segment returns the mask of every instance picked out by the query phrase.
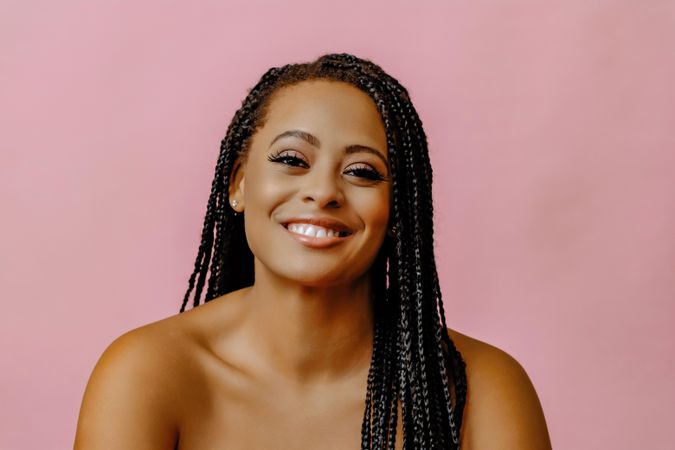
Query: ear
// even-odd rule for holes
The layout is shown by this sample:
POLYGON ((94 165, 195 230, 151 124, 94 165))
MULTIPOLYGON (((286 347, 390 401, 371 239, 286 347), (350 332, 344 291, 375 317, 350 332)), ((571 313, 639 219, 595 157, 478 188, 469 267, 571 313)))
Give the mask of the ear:
POLYGON ((229 201, 230 205, 235 212, 240 213, 244 211, 245 204, 244 203, 245 176, 246 166, 245 162, 239 158, 235 162, 230 176, 229 191, 229 201))

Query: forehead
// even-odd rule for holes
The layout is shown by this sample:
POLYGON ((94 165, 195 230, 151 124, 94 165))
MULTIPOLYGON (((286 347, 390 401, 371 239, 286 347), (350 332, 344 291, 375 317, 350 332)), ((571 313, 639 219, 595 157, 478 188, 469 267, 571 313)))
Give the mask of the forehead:
POLYGON ((363 91, 345 82, 326 80, 309 80, 281 88, 272 95, 266 109, 265 118, 260 132, 278 132, 290 129, 299 129, 312 133, 328 135, 339 133, 351 139, 366 139, 372 144, 376 143, 386 150, 386 134, 380 114, 371 98, 363 91))

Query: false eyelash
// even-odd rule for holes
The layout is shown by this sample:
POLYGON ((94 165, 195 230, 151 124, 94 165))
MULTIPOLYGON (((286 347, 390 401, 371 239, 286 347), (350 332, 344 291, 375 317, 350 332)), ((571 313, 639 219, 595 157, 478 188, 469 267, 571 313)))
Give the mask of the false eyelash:
POLYGON ((366 165, 358 167, 348 170, 347 173, 353 174, 358 177, 366 179, 372 181, 383 181, 387 178, 378 171, 370 168, 369 169, 366 165))
POLYGON ((287 154, 289 155, 281 154, 289 150, 284 149, 275 152, 267 157, 268 161, 272 162, 279 163, 294 167, 308 167, 307 163, 301 158, 297 157, 297 150, 294 155, 287 154))
MULTIPOLYGON (((283 154, 288 151, 288 149, 283 149, 275 152, 267 157, 268 161, 276 163, 280 163, 292 167, 297 167, 308 168, 309 166, 305 160, 297 156, 298 152, 294 151, 295 154, 283 154)), ((369 181, 378 182, 387 180, 388 178, 375 169, 371 168, 367 165, 363 165, 350 169, 344 172, 369 181)))

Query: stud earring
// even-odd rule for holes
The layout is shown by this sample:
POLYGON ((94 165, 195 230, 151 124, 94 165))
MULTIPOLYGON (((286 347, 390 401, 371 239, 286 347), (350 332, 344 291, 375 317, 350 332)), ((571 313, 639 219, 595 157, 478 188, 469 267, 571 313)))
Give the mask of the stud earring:
POLYGON ((234 199, 231 201, 231 205, 235 216, 239 214, 239 212, 237 209, 237 207, 239 203, 236 199, 234 199))

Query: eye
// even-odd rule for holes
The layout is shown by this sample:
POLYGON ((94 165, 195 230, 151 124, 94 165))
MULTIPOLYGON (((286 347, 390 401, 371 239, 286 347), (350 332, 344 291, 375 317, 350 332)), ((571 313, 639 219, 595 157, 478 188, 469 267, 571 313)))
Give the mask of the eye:
POLYGON ((309 165, 298 151, 285 149, 284 150, 280 150, 268 156, 268 160, 274 163, 278 163, 293 167, 297 167, 308 168, 309 165))
POLYGON ((378 171, 372 167, 366 164, 360 163, 362 164, 355 164, 350 166, 344 173, 351 175, 356 177, 365 179, 369 181, 383 181, 387 178, 378 171))

